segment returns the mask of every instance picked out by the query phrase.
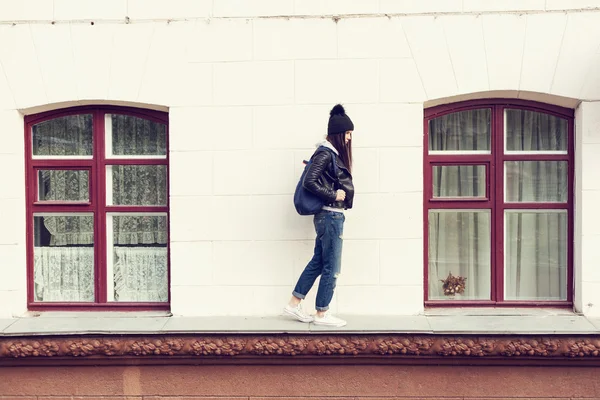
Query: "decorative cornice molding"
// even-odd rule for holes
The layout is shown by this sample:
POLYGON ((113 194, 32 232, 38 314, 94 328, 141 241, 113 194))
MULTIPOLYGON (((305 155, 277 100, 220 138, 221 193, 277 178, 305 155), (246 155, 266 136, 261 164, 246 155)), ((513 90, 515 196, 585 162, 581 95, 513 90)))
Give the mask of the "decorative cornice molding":
POLYGON ((329 359, 340 358, 344 356, 366 356, 384 359, 403 358, 471 359, 476 358, 501 359, 565 359, 576 358, 600 360, 600 336, 550 336, 546 337, 514 336, 472 336, 464 335, 418 336, 397 334, 385 335, 283 335, 279 334, 249 335, 237 335, 143 336, 74 336, 64 337, 0 337, 0 360, 18 359, 81 358, 161 358, 165 359, 190 358, 253 358, 257 359, 279 357, 300 359, 304 356, 316 356, 329 359))

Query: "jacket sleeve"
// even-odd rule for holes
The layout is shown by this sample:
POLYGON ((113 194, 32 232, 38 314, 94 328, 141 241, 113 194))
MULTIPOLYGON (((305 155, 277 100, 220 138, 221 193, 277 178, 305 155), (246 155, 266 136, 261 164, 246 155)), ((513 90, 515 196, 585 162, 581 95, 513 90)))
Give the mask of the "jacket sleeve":
POLYGON ((322 184, 323 181, 321 177, 329 166, 331 162, 331 154, 327 151, 318 151, 313 157, 312 162, 305 176, 303 183, 304 188, 328 202, 334 202, 336 198, 336 192, 322 184))

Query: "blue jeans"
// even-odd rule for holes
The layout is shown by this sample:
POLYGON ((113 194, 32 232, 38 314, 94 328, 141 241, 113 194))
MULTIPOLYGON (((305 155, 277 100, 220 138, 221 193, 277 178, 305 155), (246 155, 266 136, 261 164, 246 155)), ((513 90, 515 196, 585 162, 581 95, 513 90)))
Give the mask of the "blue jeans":
POLYGON ((331 302, 336 284, 337 279, 341 271, 341 262, 343 239, 343 226, 345 219, 344 213, 323 210, 314 216, 314 224, 317 236, 315 242, 314 255, 305 268, 298 280, 292 295, 303 300, 312 287, 317 277, 321 274, 316 300, 316 311, 327 311, 331 302))

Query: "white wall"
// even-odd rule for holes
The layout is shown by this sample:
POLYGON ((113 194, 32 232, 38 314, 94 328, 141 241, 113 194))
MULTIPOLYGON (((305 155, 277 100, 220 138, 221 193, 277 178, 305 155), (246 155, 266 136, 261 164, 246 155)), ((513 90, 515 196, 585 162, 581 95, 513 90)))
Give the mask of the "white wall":
POLYGON ((578 136, 583 178, 577 195, 588 225, 576 226, 580 238, 577 290, 584 312, 592 313, 600 309, 599 286, 593 252, 600 247, 600 216, 593 206, 600 198, 595 152, 599 147, 600 91, 600 1, 534 0, 510 1, 444 0, 416 1, 374 0, 267 0, 252 2, 237 0, 103 0, 4 0, 0 4, 0 167, 11 172, 0 186, 0 220, 12 229, 0 230, 0 316, 19 315, 25 308, 25 204, 22 115, 70 105, 104 102, 167 109, 170 117, 172 311, 179 315, 277 314, 312 251, 313 232, 310 218, 295 215, 290 198, 302 167, 301 160, 310 155, 313 144, 325 134, 328 111, 335 102, 343 102, 354 123, 356 208, 347 214, 343 270, 333 303, 334 312, 366 314, 414 314, 423 310, 422 150, 423 108, 454 96, 487 97, 499 95, 533 99, 573 107, 585 100, 578 113, 584 136, 578 136))
POLYGON ((25 312, 27 308, 26 299, 26 285, 25 206, 25 171, 23 121, 22 115, 17 110, 0 110, 0 135, 1 139, 0 154, 0 171, 3 171, 0 186, 0 221, 1 225, 0 234, 0 318, 25 312))
POLYGON ((579 275, 578 286, 576 294, 581 303, 579 309, 587 315, 600 316, 600 270, 599 266, 600 256, 600 119, 600 102, 582 102, 578 108, 576 114, 578 121, 577 127, 579 131, 577 143, 578 149, 576 167, 576 223, 575 227, 576 271, 579 275))

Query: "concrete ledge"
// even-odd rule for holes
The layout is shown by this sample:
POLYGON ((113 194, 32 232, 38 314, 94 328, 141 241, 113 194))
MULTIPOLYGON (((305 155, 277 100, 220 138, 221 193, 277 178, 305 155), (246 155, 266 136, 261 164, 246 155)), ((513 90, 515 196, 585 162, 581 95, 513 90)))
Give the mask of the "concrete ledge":
POLYGON ((348 326, 330 329, 295 321, 283 316, 253 317, 174 317, 164 313, 44 313, 13 319, 0 320, 0 365, 97 364, 139 364, 306 363, 445 364, 457 364, 572 365, 600 366, 600 319, 592 319, 563 310, 539 309, 434 309, 417 316, 346 316, 348 326))
POLYGON ((340 316, 348 320, 347 326, 340 328, 329 328, 298 322, 284 316, 246 317, 177 317, 164 313, 85 313, 49 312, 12 319, 0 319, 0 337, 23 336, 143 334, 144 335, 203 334, 321 334, 331 333, 350 334, 370 334, 383 333, 435 335, 439 334, 498 335, 588 335, 600 334, 600 318, 589 318, 563 310, 541 309, 433 309, 422 315, 408 316, 360 316, 356 315, 340 316))

